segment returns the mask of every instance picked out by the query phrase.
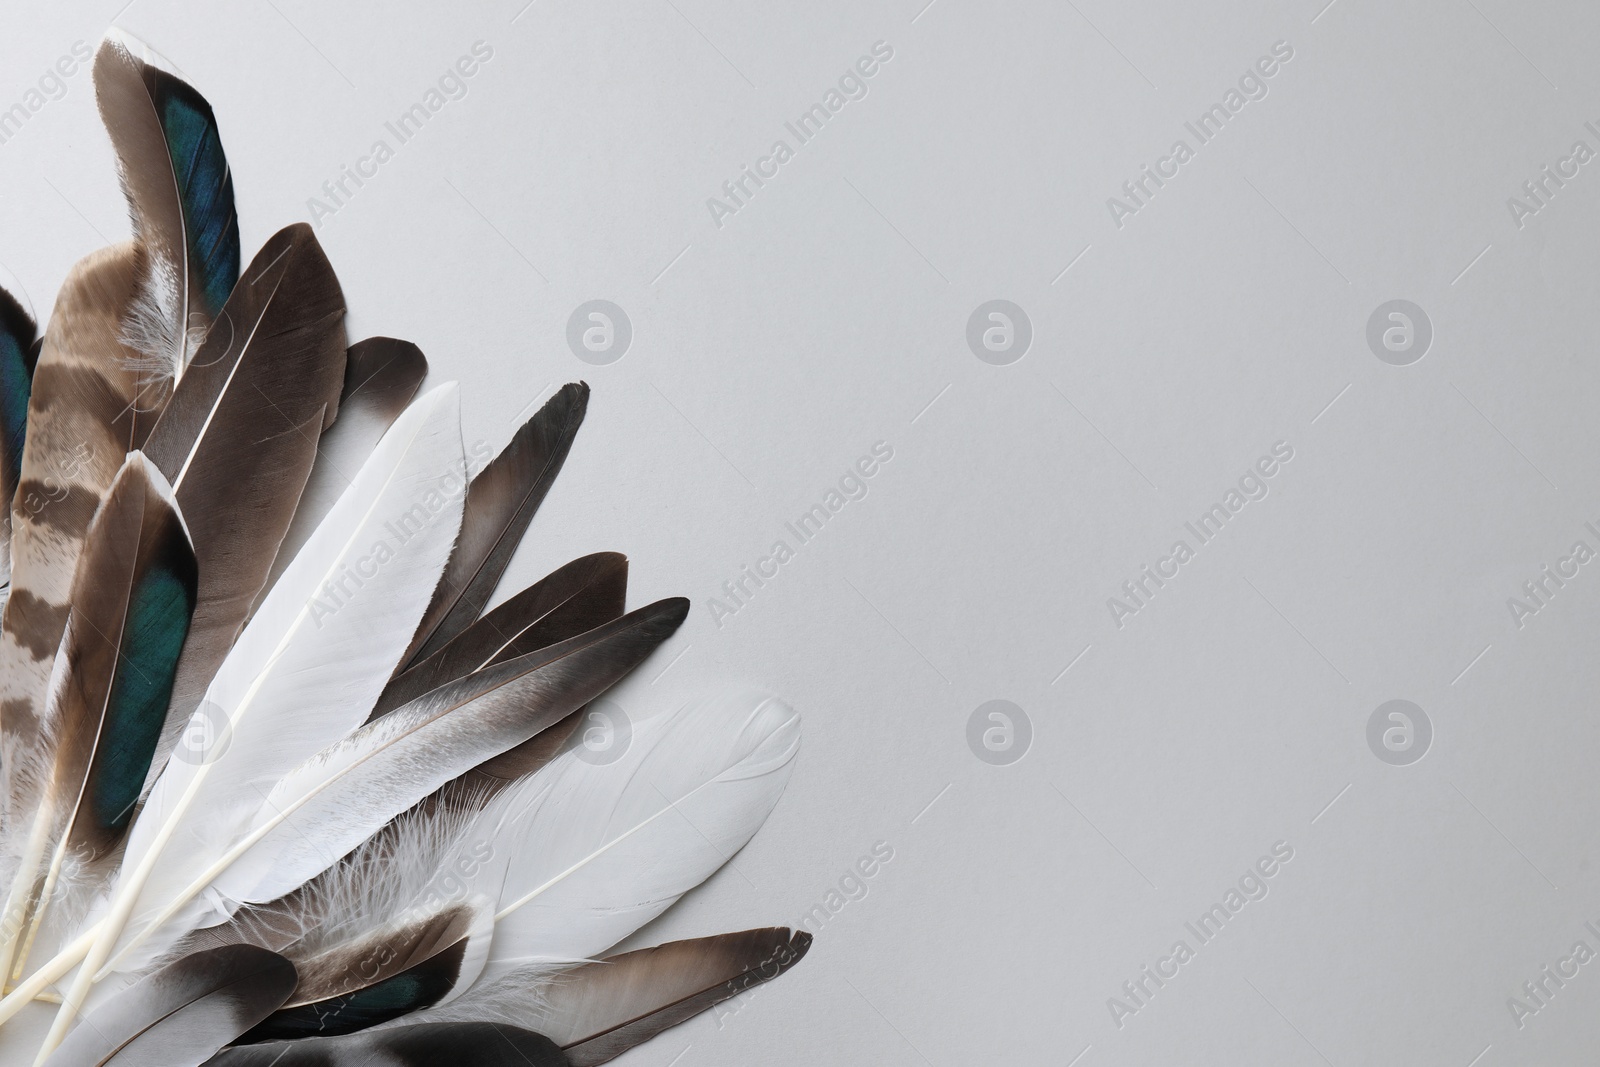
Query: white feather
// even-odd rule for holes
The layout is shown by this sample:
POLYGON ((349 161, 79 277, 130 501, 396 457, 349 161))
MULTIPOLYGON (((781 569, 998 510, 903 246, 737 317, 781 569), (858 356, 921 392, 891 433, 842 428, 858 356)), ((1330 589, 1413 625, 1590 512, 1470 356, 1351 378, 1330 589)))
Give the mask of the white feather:
POLYGON ((213 882, 215 893, 228 900, 264 903, 286 894, 353 849, 382 826, 452 780, 537 734, 593 699, 635 666, 681 618, 682 607, 668 600, 648 606, 566 642, 473 673, 382 716, 290 771, 273 789, 249 826, 251 848, 213 882))
POLYGON ((485 982, 541 961, 594 958, 661 913, 684 893, 714 873, 749 841, 774 807, 789 777, 800 743, 800 716, 777 698, 761 694, 737 693, 693 704, 639 725, 629 750, 615 763, 595 766, 570 751, 533 776, 548 782, 548 793, 513 832, 512 850, 485 982))
POLYGON ((190 736, 209 739, 202 759, 187 758, 184 745, 170 761, 131 830, 122 870, 87 959, 63 1006, 62 1017, 69 1019, 112 949, 141 937, 141 952, 122 954, 125 970, 147 965, 211 912, 208 901, 197 899, 153 937, 147 927, 175 901, 208 882, 207 871, 244 829, 278 777, 363 722, 402 654, 432 594, 459 530, 465 481, 456 387, 451 383, 429 392, 397 420, 351 485, 267 597, 230 652, 189 724, 190 736))

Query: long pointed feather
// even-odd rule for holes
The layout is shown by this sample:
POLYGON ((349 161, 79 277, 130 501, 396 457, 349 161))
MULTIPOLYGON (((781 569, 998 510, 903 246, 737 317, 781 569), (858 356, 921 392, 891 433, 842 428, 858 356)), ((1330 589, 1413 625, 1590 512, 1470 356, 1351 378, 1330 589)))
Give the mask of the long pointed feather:
POLYGON ((676 598, 650 605, 579 637, 484 670, 423 697, 367 725, 282 778, 260 809, 252 832, 262 839, 212 884, 220 895, 238 901, 263 902, 279 898, 353 849, 385 823, 468 770, 562 720, 620 680, 678 628, 688 611, 688 601, 676 598))
POLYGON ((560 471, 584 417, 590 389, 582 381, 564 386, 520 429, 503 451, 473 479, 468 495, 461 538, 408 653, 407 665, 431 655, 481 615, 531 520, 560 471))
POLYGON ((610 1060, 659 1033, 783 973, 804 957, 813 939, 809 933, 776 928, 674 942, 616 956, 575 969, 548 990, 545 1010, 529 1022, 563 1047, 573 1067, 592 1067, 610 1060))
POLYGON ((234 841, 275 781, 295 764, 361 724, 407 644, 459 527, 464 472, 456 387, 450 383, 420 399, 390 429, 368 463, 267 598, 222 665, 187 729, 213 738, 201 752, 175 752, 131 829, 122 869, 90 951, 57 1016, 52 1040, 58 1040, 119 940, 131 940, 234 841))
MULTIPOLYGON (((207 869, 195 872, 185 889, 170 891, 170 877, 153 899, 167 899, 165 909, 146 908, 139 928, 107 969, 136 968, 196 927, 228 919, 227 903, 272 902, 326 871, 387 823, 475 765, 556 724, 626 675, 681 624, 689 605, 681 598, 652 604, 586 635, 480 672, 421 699, 353 733, 284 777, 266 798, 248 831, 207 869)), ((90 956, 84 970, 105 962, 90 956)))
POLYGON ((385 337, 373 337, 357 342, 348 349, 342 392, 338 404, 338 418, 319 438, 316 459, 266 585, 275 582, 351 482, 384 433, 416 395, 427 373, 427 362, 420 349, 408 342, 385 337))
POLYGON ((140 446, 165 398, 166 382, 145 380, 136 366, 138 354, 121 343, 121 321, 137 285, 140 251, 127 242, 89 255, 74 266, 57 298, 33 378, 21 472, 12 511, 12 593, 5 606, 0 651, 0 768, 6 780, 6 809, 11 818, 25 818, 35 807, 40 784, 36 774, 46 763, 41 753, 45 693, 66 619, 73 578, 89 522, 129 451, 140 446))
POLYGON ((429 1010, 417 1020, 431 1023, 475 1021, 526 1026, 548 1036, 564 1050, 573 1067, 592 1067, 607 1061, 702 1012, 784 973, 802 959, 813 941, 809 933, 781 928, 766 928, 667 943, 552 972, 548 967, 536 966, 481 985, 446 1006, 429 1010))
POLYGON ((551 779, 551 791, 517 834, 486 976, 491 979, 536 959, 592 959, 643 925, 719 868, 752 837, 781 796, 800 745, 799 715, 778 699, 757 694, 736 693, 689 705, 677 713, 639 723, 629 748, 617 762, 597 766, 568 754, 539 773, 551 779))
POLYGON ((280 1006, 295 987, 295 969, 283 956, 249 945, 230 945, 192 954, 168 964, 111 998, 85 1018, 46 1062, 48 1067, 196 1067, 280 1006))
POLYGON ((207 1062, 206 1067, 438 1067, 442 1064, 459 1064, 474 1067, 568 1067, 568 1061, 556 1045, 540 1034, 513 1027, 482 1023, 405 1026, 379 1031, 367 1031, 342 1037, 318 1038, 229 1048, 207 1062))
POLYGON ((476 670, 550 645, 585 632, 623 614, 627 574, 627 558, 617 553, 596 553, 568 563, 494 609, 427 658, 390 680, 373 711, 375 717, 476 670))
POLYGON ((16 931, 20 949, 10 975, 17 977, 41 910, 48 904, 68 853, 78 865, 89 864, 113 850, 128 826, 165 720, 175 668, 195 603, 196 575, 193 553, 166 480, 138 451, 130 454, 90 527, 73 588, 72 602, 47 705, 55 742, 55 755, 31 837, 33 843, 12 889, 16 909, 8 908, 6 931, 16 931))
POLYGON ((195 709, 261 593, 313 464, 318 435, 335 413, 345 366, 344 301, 336 277, 309 227, 299 224, 282 229, 263 247, 235 289, 147 441, 146 452, 172 483, 195 544, 201 575, 201 599, 179 670, 173 701, 180 720, 195 709))
POLYGON ((94 60, 93 74, 100 112, 114 147, 137 238, 147 253, 138 301, 129 333, 163 375, 178 379, 236 283, 240 268, 240 244, 231 176, 212 108, 195 89, 156 64, 143 46, 115 32, 104 40, 94 60))

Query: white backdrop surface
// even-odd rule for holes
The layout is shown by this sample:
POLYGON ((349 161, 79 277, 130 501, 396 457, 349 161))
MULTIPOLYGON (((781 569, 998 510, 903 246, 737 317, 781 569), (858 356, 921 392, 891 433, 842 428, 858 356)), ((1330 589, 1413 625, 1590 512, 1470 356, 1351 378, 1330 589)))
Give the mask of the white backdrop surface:
POLYGON ((730 681, 772 688, 805 714, 805 751, 784 801, 753 843, 640 941, 810 919, 815 949, 783 980, 628 1054, 626 1067, 819 1064, 1569 1065, 1594 1061, 1600 1017, 1600 947, 1600 656, 1600 443, 1596 284, 1600 282, 1600 8, 1550 0, 1114 2, 551 0, 458 3, 114 2, 10 5, 0 46, 0 135, 0 261, 43 315, 71 262, 128 230, 88 72, 50 73, 114 23, 160 52, 213 101, 234 171, 246 257, 282 224, 312 220, 345 286, 351 334, 407 337, 461 387, 466 437, 500 447, 535 402, 578 377, 594 387, 587 426, 502 586, 502 595, 591 550, 623 550, 632 560, 630 604, 681 593, 695 602, 687 624, 613 699, 636 719, 730 681), (574 310, 595 299, 620 307, 632 338, 586 363, 567 342, 574 310), (819 504, 827 521, 803 538, 794 527, 819 504))

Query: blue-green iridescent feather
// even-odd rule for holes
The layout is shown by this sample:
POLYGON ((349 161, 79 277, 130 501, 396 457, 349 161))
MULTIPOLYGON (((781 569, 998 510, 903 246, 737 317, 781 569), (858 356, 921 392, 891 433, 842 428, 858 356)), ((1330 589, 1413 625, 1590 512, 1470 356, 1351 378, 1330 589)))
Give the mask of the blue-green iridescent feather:
POLYGON ((221 142, 218 126, 210 105, 191 86, 153 67, 146 67, 145 77, 165 135, 183 209, 191 271, 197 274, 208 320, 220 311, 240 274, 240 243, 231 174, 221 142))

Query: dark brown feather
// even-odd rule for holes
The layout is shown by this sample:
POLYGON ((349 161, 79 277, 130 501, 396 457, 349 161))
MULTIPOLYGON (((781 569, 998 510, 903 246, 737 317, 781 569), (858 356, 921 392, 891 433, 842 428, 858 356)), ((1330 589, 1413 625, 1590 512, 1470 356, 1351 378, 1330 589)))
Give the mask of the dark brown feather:
POLYGON ((427 658, 392 679, 377 702, 372 719, 442 685, 480 669, 581 634, 623 614, 625 603, 627 559, 619 553, 597 553, 572 561, 492 610, 427 658))
POLYGON ((606 1062, 659 1033, 779 975, 799 961, 810 947, 812 935, 783 928, 769 928, 674 942, 615 956, 570 970, 546 987, 543 1007, 530 1016, 529 1022, 562 1046, 572 1067, 589 1067, 606 1062))
POLYGON ((174 1064, 196 1063, 218 1050, 280 1006, 295 987, 295 968, 283 957, 250 945, 232 945, 188 955, 150 974, 85 1016, 47 1061, 48 1067, 170 1067, 174 1064))
POLYGON ((407 667, 428 657, 468 627, 483 612, 531 520, 560 471, 584 417, 590 389, 583 382, 564 385, 518 432, 504 450, 471 481, 466 497, 462 534, 403 662, 407 667))
POLYGON ((320 433, 334 418, 345 369, 344 301, 337 279, 309 227, 298 223, 274 234, 245 272, 175 391, 145 450, 172 483, 193 540, 201 574, 200 603, 194 617, 173 696, 174 714, 183 717, 196 707, 260 594, 311 470, 320 433))
POLYGON ((568 1067, 568 1061, 559 1048, 547 1038, 531 1031, 492 1023, 443 1023, 396 1027, 331 1038, 315 1038, 229 1048, 207 1062, 203 1067, 432 1067, 568 1067))

